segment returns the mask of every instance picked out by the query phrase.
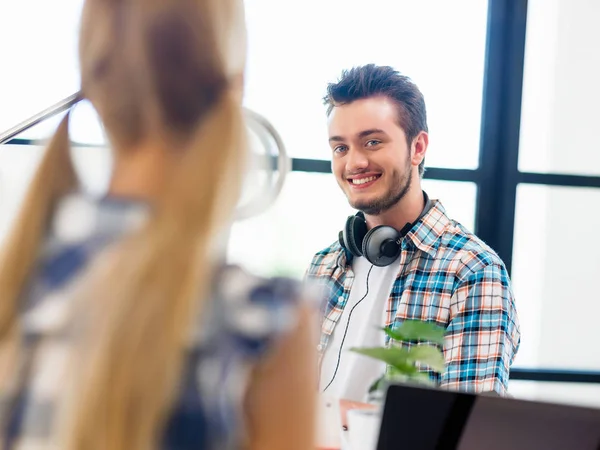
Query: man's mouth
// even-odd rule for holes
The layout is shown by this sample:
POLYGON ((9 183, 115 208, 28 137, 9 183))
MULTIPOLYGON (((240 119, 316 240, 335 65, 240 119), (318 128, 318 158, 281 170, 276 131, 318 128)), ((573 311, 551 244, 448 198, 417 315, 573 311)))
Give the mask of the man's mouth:
POLYGON ((372 174, 374 175, 362 176, 354 176, 350 178, 347 178, 348 183, 354 188, 364 188, 368 187, 378 180, 381 176, 381 174, 372 174))

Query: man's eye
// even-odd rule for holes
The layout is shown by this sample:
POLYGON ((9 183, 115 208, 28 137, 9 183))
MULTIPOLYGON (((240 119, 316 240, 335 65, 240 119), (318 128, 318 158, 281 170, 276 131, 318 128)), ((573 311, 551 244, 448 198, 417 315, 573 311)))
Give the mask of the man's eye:
POLYGON ((371 140, 367 141, 366 146, 369 147, 377 146, 377 145, 381 144, 381 141, 373 139, 374 140, 371 140))
POLYGON ((341 146, 337 146, 334 148, 334 152, 338 153, 345 152, 347 150, 347 146, 343 145, 339 145, 341 146))

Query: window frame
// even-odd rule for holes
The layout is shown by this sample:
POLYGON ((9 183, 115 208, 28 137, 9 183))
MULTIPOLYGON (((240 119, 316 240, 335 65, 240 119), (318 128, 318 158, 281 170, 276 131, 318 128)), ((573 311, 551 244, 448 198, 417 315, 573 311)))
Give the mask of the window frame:
MULTIPOLYGON (((600 176, 569 175, 565 174, 520 172, 518 167, 519 157, 519 144, 528 0, 489 0, 488 5, 484 77, 483 87, 480 138, 479 164, 477 169, 460 169, 433 167, 426 168, 425 179, 475 183, 477 190, 475 213, 475 233, 500 255, 510 274, 512 265, 517 188, 519 184, 600 188, 600 176)), ((522 369, 516 368, 511 370, 511 379, 550 382, 600 383, 600 372, 554 369, 522 369)), ((331 163, 327 160, 292 158, 292 171, 323 173, 331 173, 331 163)), ((16 145, 39 145, 44 143, 38 140, 16 138, 6 143, 16 145)))

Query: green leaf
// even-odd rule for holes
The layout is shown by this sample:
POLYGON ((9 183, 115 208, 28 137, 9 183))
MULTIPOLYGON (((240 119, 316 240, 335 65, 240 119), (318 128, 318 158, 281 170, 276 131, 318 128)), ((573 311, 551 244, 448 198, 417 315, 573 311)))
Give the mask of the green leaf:
POLYGON ((444 342, 445 329, 433 323, 415 320, 405 320, 400 326, 393 328, 384 328, 384 330, 391 339, 398 341, 428 341, 443 346, 444 342))
POLYGON ((436 384, 427 373, 419 372, 409 375, 399 373, 391 368, 388 372, 386 377, 389 382, 400 383, 406 384, 407 383, 412 383, 421 385, 432 386, 430 387, 436 386, 436 384))
POLYGON ((382 328, 385 333, 393 340, 398 341, 403 341, 405 340, 404 336, 403 336, 394 329, 390 327, 386 327, 388 328, 382 328))
POLYGON ((408 351, 410 360, 414 361, 427 366, 430 369, 439 373, 443 372, 445 368, 445 361, 442 352, 436 347, 429 345, 420 345, 410 348, 408 351))
POLYGON ((419 384, 433 387, 436 386, 435 380, 434 382, 427 373, 420 372, 411 377, 411 380, 417 382, 415 383, 419 384))
POLYGON ((370 394, 374 392, 379 390, 385 386, 386 379, 385 375, 383 375, 380 377, 371 384, 368 390, 369 395, 370 394))
POLYGON ((412 374, 418 372, 413 362, 414 358, 410 356, 408 349, 394 347, 386 348, 376 347, 378 348, 351 348, 350 351, 382 361, 403 373, 408 374, 412 374))
POLYGON ((409 378, 418 374, 418 371, 408 374, 406 372, 396 369, 395 367, 389 366, 386 375, 386 379, 391 381, 400 382, 405 382, 409 380, 409 378))

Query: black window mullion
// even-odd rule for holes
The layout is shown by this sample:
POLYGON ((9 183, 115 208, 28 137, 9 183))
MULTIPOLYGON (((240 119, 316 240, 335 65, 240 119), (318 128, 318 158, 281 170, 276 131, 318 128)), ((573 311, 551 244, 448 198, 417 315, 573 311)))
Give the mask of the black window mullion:
POLYGON ((480 176, 476 210, 476 233, 500 255, 510 272, 512 264, 516 195, 518 180, 518 154, 521 112, 521 105, 527 12, 527 0, 489 0, 485 69, 483 94, 479 168, 480 176))

